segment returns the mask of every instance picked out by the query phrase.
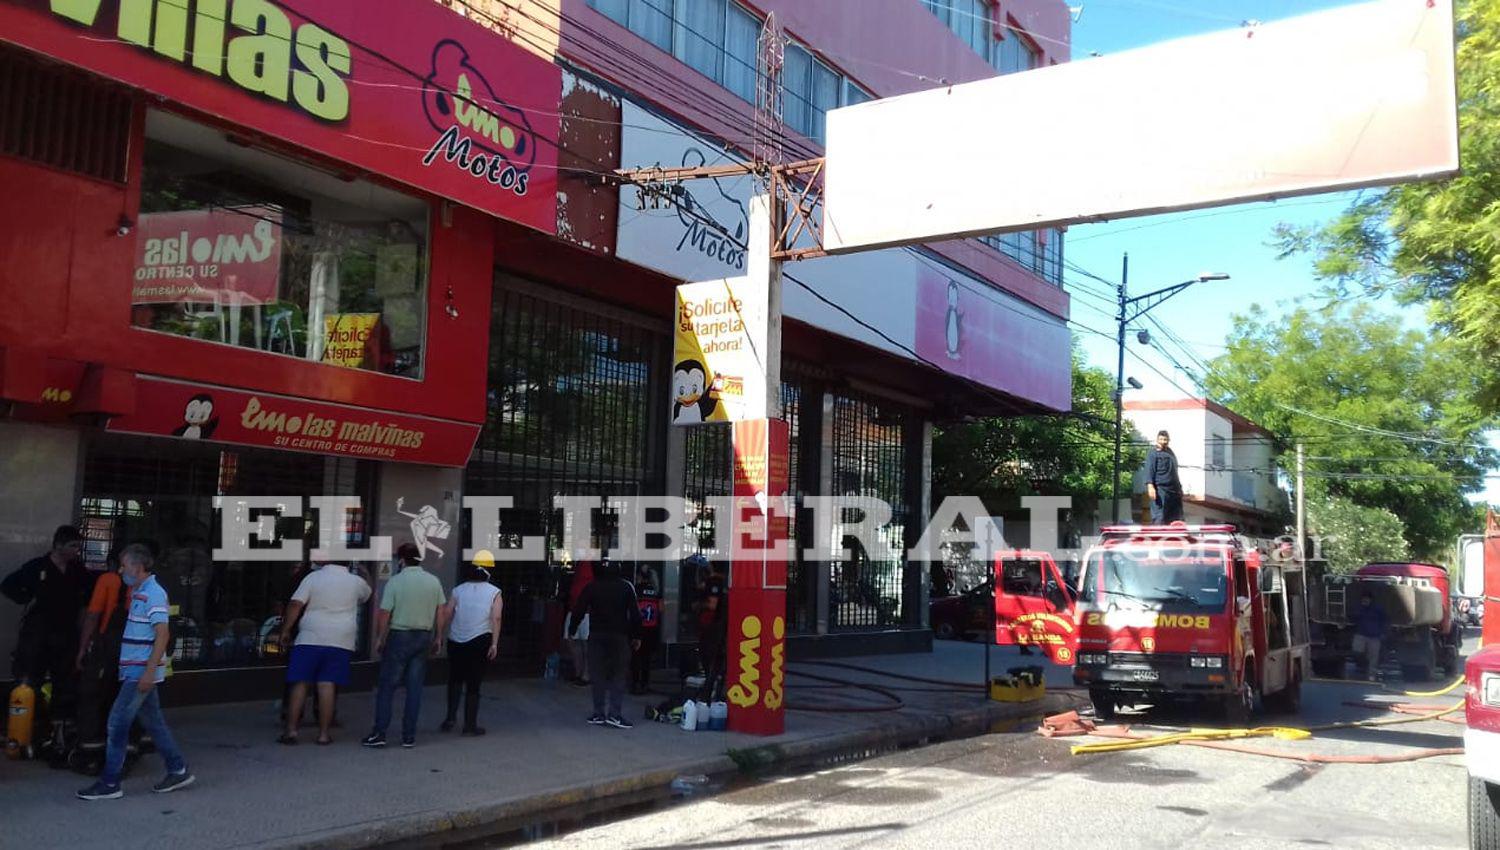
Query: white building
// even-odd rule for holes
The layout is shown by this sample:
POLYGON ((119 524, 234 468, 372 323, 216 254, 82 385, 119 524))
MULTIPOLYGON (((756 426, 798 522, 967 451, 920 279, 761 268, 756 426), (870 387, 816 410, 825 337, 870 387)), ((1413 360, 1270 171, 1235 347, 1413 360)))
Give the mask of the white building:
MULTIPOLYGON (((1284 532, 1287 522, 1289 499, 1278 483, 1275 461, 1277 452, 1270 432, 1219 404, 1199 397, 1162 400, 1127 400, 1124 405, 1125 416, 1138 438, 1153 442, 1158 431, 1166 430, 1171 436, 1171 447, 1177 456, 1184 493, 1184 512, 1187 523, 1232 523, 1249 533, 1270 536, 1284 532)), ((1139 521, 1150 520, 1144 467, 1136 472, 1132 506, 1139 521)))

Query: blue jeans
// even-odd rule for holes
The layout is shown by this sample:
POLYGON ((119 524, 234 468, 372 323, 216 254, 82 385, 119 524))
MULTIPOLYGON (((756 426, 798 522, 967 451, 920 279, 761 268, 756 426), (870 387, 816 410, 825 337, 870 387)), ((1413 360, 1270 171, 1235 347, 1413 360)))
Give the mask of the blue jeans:
POLYGON ((392 630, 388 636, 380 667, 373 732, 384 735, 391 721, 394 692, 399 683, 405 682, 406 694, 402 723, 403 739, 414 739, 422 700, 427 658, 432 638, 431 630, 392 630))
POLYGON ((123 681, 108 718, 106 761, 101 780, 108 785, 119 785, 127 749, 129 733, 133 722, 137 720, 153 740, 157 750, 164 760, 167 771, 173 774, 186 772, 186 763, 167 726, 161 711, 159 699, 160 683, 145 694, 138 692, 136 679, 123 681))

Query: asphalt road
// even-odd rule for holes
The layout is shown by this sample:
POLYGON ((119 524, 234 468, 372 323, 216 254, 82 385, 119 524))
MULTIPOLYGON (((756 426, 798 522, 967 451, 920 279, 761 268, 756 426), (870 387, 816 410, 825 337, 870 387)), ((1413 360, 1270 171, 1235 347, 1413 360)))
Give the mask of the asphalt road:
MULTIPOLYGON (((1069 745, 1081 739, 1043 739, 1029 727, 897 753, 805 775, 770 780, 527 846, 582 848, 963 848, 984 846, 1152 848, 1259 847, 1466 848, 1465 777, 1461 756, 1385 765, 1309 765, 1268 757, 1181 746, 1086 756, 1069 755, 1069 745)), ((1398 754, 1426 748, 1461 746, 1462 726, 1435 720, 1371 729, 1332 730, 1302 742, 1271 741, 1264 745, 1289 752, 1331 754, 1398 754)), ((1300 717, 1270 717, 1264 722, 1295 726, 1385 716, 1380 712, 1344 704, 1365 699, 1452 705, 1459 697, 1399 697, 1362 683, 1309 683, 1300 717)), ((1208 718, 1182 712, 1129 716, 1137 729, 1211 725, 1208 718)), ((1425 690, 1445 683, 1405 686, 1425 690)))

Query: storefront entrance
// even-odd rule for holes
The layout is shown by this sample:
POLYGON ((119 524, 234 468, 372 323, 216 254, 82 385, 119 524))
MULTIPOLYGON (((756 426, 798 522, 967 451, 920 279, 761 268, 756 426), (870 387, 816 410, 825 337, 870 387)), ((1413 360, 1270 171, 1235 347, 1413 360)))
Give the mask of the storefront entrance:
MULTIPOLYGON (((545 538, 548 547, 541 561, 499 563, 493 577, 505 596, 500 665, 510 675, 536 675, 560 636, 569 565, 552 556, 564 539, 560 513, 551 508, 555 496, 657 495, 663 492, 666 388, 661 382, 669 348, 664 323, 556 292, 509 275, 498 276, 492 314, 486 417, 481 435, 465 474, 464 491, 467 496, 511 496, 515 507, 502 513, 501 527, 508 545, 518 545, 522 536, 545 538)), ((608 549, 614 542, 606 527, 593 544, 608 549)), ((465 543, 472 546, 471 528, 465 527, 465 543)), ((595 521, 597 529, 610 517, 606 513, 595 521)))
MULTIPOLYGON (((356 496, 373 505, 374 462, 180 440, 92 433, 86 437, 78 515, 86 541, 85 559, 91 567, 102 568, 108 552, 131 542, 143 541, 157 548, 157 575, 173 607, 172 629, 177 638, 172 663, 176 672, 284 664, 284 656, 268 646, 267 637, 278 629, 283 608, 295 588, 303 562, 214 560, 212 552, 219 545, 222 513, 214 509, 216 497, 255 496, 302 497, 329 495, 356 496)), ((304 540, 310 549, 318 539, 317 513, 304 510, 304 516, 278 522, 281 537, 304 540)), ((363 547, 369 538, 365 515, 349 514, 341 533, 351 546, 363 547)), ((367 609, 363 615, 356 659, 369 658, 367 609)))

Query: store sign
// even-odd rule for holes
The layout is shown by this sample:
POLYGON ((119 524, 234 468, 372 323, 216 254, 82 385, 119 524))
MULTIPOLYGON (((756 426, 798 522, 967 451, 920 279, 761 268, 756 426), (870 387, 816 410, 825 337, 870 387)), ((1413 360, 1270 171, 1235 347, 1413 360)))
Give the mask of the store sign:
POLYGON ((1213 206, 1448 177, 1460 170, 1453 0, 1380 0, 1328 9, 1267 24, 1244 25, 1091 59, 896 96, 833 110, 827 114, 823 233, 826 250, 834 253, 1213 206), (919 179, 902 179, 897 168, 924 151, 919 179))
POLYGON ((281 265, 281 227, 279 210, 257 206, 140 214, 138 225, 140 230, 132 288, 132 304, 173 303, 213 303, 264 304, 277 300, 281 265))
POLYGON ((755 286, 746 277, 683 284, 677 287, 674 332, 674 364, 671 385, 671 422, 680 425, 743 420, 766 415, 767 294, 764 286, 755 286))
POLYGON ((556 165, 560 68, 430 0, 385 0, 376 14, 360 0, 49 0, 48 4, 0 0, 0 38, 347 164, 354 171, 368 171, 552 234, 556 229, 556 165))
POLYGON ((143 376, 137 379, 137 405, 135 414, 111 418, 107 426, 108 431, 219 442, 359 458, 460 467, 466 465, 479 432, 478 425, 399 414, 143 376))
MULTIPOLYGON (((1068 331, 1063 321, 978 280, 956 272, 935 273, 936 262, 901 248, 801 261, 786 267, 794 278, 783 285, 783 313, 787 317, 909 360, 914 352, 937 368, 1060 411, 1072 405, 1068 331), (968 358, 949 358, 946 354, 948 280, 961 286, 968 358)), ((636 186, 621 186, 617 254, 621 258, 683 280, 701 280, 716 275, 734 279, 744 274, 749 204, 754 181, 749 175, 684 181, 677 204, 656 210, 643 203, 636 186)), ((627 100, 622 104, 622 167, 722 165, 741 161, 737 155, 627 100)), ((748 415, 764 415, 761 407, 748 415)))
POLYGON ((353 368, 369 365, 376 360, 380 347, 380 342, 377 336, 381 313, 347 313, 343 314, 329 314, 324 317, 324 338, 321 362, 353 368))

